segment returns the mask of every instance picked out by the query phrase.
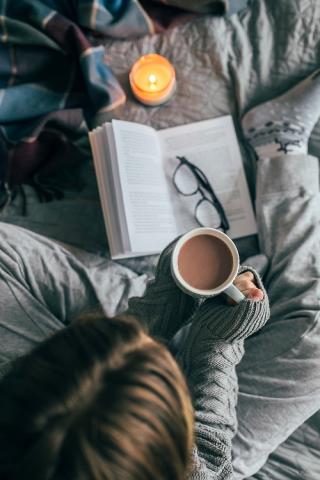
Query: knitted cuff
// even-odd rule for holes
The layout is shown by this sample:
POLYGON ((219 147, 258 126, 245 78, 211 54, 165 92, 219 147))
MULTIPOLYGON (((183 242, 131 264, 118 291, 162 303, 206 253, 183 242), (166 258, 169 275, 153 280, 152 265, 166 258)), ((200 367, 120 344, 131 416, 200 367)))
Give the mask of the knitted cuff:
POLYGON ((260 301, 256 301, 245 299, 238 304, 234 306, 227 305, 222 296, 206 300, 196 312, 191 321, 200 323, 208 336, 223 339, 231 342, 235 340, 244 339, 248 337, 263 327, 270 316, 269 302, 268 297, 261 280, 256 271, 251 267, 242 266, 239 270, 239 274, 247 271, 251 271, 255 278, 255 284, 264 292, 264 299, 260 301))
POLYGON ((200 301, 184 293, 176 284, 171 273, 171 262, 172 252, 176 243, 177 238, 165 248, 160 256, 155 273, 155 277, 147 286, 145 294, 141 297, 134 297, 129 300, 129 309, 127 313, 136 317, 148 328, 150 334, 170 339, 188 320, 192 315, 200 301))

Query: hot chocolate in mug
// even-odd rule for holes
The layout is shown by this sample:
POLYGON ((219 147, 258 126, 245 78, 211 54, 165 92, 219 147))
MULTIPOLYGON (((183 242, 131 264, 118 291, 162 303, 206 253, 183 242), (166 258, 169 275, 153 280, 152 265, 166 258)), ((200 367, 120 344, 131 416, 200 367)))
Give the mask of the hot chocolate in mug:
POLYGON ((178 286, 187 294, 197 297, 210 297, 215 296, 221 293, 225 293, 237 303, 246 298, 242 293, 233 283, 238 273, 239 265, 239 256, 238 251, 234 243, 227 235, 220 231, 212 228, 196 228, 183 235, 176 244, 173 251, 171 261, 171 268, 173 277, 178 286))

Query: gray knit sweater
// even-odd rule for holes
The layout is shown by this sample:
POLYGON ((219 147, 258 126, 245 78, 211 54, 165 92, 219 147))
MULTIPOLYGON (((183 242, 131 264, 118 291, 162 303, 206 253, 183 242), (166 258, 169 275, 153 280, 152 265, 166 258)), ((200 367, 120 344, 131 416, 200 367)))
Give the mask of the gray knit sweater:
POLYGON ((257 302, 246 299, 236 306, 228 306, 222 296, 200 301, 185 294, 177 287, 171 275, 170 266, 171 255, 174 244, 172 242, 160 256, 154 280, 150 282, 142 298, 132 298, 129 302, 129 313, 140 319, 147 327, 152 335, 165 339, 176 346, 176 357, 186 376, 192 396, 195 413, 195 431, 196 445, 194 449, 194 470, 191 476, 191 480, 227 480, 233 478, 231 455, 232 440, 237 428, 236 408, 238 387, 236 368, 244 353, 244 339, 256 332, 265 324, 270 316, 268 298, 258 274, 251 267, 241 267, 239 273, 249 270, 254 274, 258 287, 264 291, 264 300, 257 302), (186 324, 188 324, 182 331, 181 328, 186 324))

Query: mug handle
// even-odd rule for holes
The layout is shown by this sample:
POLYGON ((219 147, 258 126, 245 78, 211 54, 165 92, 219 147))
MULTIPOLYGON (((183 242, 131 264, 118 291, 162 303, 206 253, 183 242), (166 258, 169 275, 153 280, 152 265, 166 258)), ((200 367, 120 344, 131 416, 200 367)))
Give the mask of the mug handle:
POLYGON ((224 290, 224 293, 237 303, 240 303, 245 297, 243 293, 233 284, 232 284, 224 290))

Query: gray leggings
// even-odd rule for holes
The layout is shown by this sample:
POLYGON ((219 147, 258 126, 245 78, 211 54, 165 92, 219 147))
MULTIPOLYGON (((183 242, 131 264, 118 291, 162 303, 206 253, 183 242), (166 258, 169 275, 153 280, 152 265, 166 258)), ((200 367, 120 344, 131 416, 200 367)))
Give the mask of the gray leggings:
POLYGON ((238 369, 239 383, 239 397, 237 410, 240 427, 234 441, 233 454, 236 479, 250 478, 260 480, 315 480, 320 478, 320 414, 315 413, 320 409, 320 218, 319 161, 314 157, 304 155, 293 155, 258 161, 256 209, 261 250, 270 258, 270 268, 264 279, 271 303, 271 319, 264 329, 246 342, 246 353, 238 369))

